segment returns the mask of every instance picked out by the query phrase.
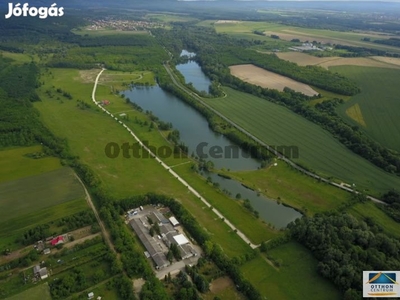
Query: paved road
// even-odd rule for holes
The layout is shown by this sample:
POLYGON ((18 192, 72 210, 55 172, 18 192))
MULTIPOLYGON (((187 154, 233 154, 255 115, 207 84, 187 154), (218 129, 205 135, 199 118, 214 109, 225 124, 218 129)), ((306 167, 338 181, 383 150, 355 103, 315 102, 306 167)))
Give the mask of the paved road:
MULTIPOLYGON (((170 76, 172 80, 175 85, 186 93, 190 95, 199 102, 220 117, 233 126, 238 130, 246 135, 264 147, 275 155, 280 159, 284 161, 294 168, 309 176, 321 181, 332 185, 343 190, 353 193, 358 194, 359 192, 351 188, 331 181, 307 170, 298 165, 280 153, 275 149, 259 139, 238 125, 218 111, 213 108, 205 102, 203 101, 201 97, 181 84, 181 83, 177 81, 173 73, 168 64, 163 64, 166 70, 170 76)), ((377 203, 386 204, 386 203, 382 201, 371 196, 367 196, 367 198, 377 203)))
MULTIPOLYGON (((92 100, 97 106, 114 119, 126 129, 131 135, 141 146, 144 149, 165 169, 171 174, 180 182, 187 187, 189 191, 190 191, 203 202, 206 206, 211 208, 211 204, 204 198, 192 187, 166 164, 158 157, 147 147, 141 141, 128 126, 121 121, 97 102, 95 98, 95 94, 99 78, 105 69, 102 69, 97 76, 92 93, 92 100)), ((216 209, 212 207, 212 211, 220 218, 225 220, 223 221, 234 231, 238 234, 240 238, 248 244, 253 249, 259 246, 254 244, 240 231, 227 219, 216 209)))

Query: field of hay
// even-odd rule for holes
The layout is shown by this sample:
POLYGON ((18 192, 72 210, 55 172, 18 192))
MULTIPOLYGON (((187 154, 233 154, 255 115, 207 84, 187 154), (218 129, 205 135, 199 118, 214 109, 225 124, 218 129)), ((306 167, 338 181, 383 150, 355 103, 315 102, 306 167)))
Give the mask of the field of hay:
POLYGON ((239 78, 244 81, 253 84, 263 87, 272 89, 276 89, 282 92, 285 87, 288 87, 298 92, 300 92, 306 95, 311 96, 319 94, 309 86, 305 84, 301 83, 289 78, 266 70, 250 64, 245 65, 237 65, 229 67, 232 75, 239 78))
POLYGON ((400 68, 400 59, 397 60, 393 58, 381 57, 373 57, 369 58, 365 57, 348 58, 338 57, 316 57, 305 53, 297 52, 280 52, 276 54, 279 58, 293 62, 301 66, 312 65, 318 65, 327 69, 332 66, 352 65, 361 66, 365 66, 387 68, 400 68))

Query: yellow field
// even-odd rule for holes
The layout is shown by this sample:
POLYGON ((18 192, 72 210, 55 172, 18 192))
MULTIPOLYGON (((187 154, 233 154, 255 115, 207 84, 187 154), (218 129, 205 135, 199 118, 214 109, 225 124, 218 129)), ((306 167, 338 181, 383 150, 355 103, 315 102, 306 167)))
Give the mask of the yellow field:
POLYGON ((303 53, 299 52, 282 52, 280 53, 276 53, 279 58, 290 61, 296 63, 301 66, 312 65, 318 65, 323 67, 327 69, 332 66, 348 65, 367 66, 375 67, 392 68, 400 68, 400 59, 391 58, 385 57, 370 57, 372 58, 364 57, 349 58, 337 57, 317 57, 303 53))
POLYGON ((367 126, 362 114, 359 104, 358 103, 346 109, 346 114, 351 118, 357 122, 359 124, 365 127, 367 126))
POLYGON ((300 92, 306 95, 311 96, 319 94, 309 86, 305 84, 301 83, 289 78, 266 70, 250 64, 246 65, 238 65, 229 67, 232 75, 239 78, 244 81, 253 84, 263 87, 272 89, 276 89, 282 91, 286 86, 298 92, 300 92))

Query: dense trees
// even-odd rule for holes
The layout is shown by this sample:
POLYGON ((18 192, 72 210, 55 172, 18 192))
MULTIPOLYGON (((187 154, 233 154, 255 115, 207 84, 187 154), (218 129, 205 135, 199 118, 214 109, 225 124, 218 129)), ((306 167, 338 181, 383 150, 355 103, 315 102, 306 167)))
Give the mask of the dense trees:
POLYGON ((382 200, 388 204, 389 205, 380 205, 379 207, 392 218, 396 221, 400 223, 400 193, 395 190, 390 190, 392 191, 389 191, 383 195, 382 200))
POLYGON ((291 234, 293 238, 307 247, 319 261, 318 266, 318 273, 334 282, 342 291, 348 295, 357 295, 356 299, 361 298, 362 282, 362 270, 396 270, 400 268, 400 242, 396 239, 388 237, 379 226, 375 225, 371 219, 360 221, 348 214, 344 213, 334 213, 330 214, 318 214, 311 218, 303 217, 288 225, 291 234))

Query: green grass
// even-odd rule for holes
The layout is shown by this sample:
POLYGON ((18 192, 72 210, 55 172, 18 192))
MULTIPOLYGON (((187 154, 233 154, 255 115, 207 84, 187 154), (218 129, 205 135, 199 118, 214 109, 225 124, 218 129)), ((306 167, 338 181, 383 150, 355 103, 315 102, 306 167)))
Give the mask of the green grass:
POLYGON ((350 198, 350 194, 325 183, 320 182, 295 170, 287 164, 277 160, 277 166, 271 166, 265 169, 261 169, 254 171, 242 171, 226 172, 226 174, 252 188, 261 192, 270 198, 277 199, 291 206, 304 211, 306 207, 306 213, 311 215, 315 213, 334 209, 350 198))
POLYGON ((50 300, 52 299, 50 293, 48 283, 43 283, 22 292, 13 296, 5 299, 7 300, 50 300))
POLYGON ((332 71, 337 72, 355 81, 361 89, 361 93, 354 96, 337 110, 345 120, 357 125, 366 133, 385 147, 400 152, 400 124, 399 120, 400 110, 400 103, 399 99, 400 87, 398 83, 400 76, 400 70, 395 69, 352 66, 343 66, 339 67, 330 67, 332 71), (365 127, 361 126, 346 114, 346 109, 356 104, 359 104, 363 119, 367 123, 365 127))
MULTIPOLYGON (((126 130, 114 120, 93 106, 90 96, 93 88, 93 83, 82 83, 77 70, 67 69, 51 69, 52 75, 42 77, 46 84, 39 90, 43 101, 35 103, 45 124, 57 135, 68 140, 72 153, 79 156, 82 162, 89 165, 98 176, 104 188, 114 196, 120 198, 150 192, 165 194, 174 198, 181 202, 212 235, 212 239, 221 245, 226 253, 230 256, 242 254, 250 250, 249 246, 244 243, 236 234, 213 213, 204 207, 203 203, 195 197, 177 180, 152 159, 127 159, 121 155, 114 159, 107 157, 104 151, 107 143, 114 142, 120 145, 125 142, 134 143, 133 139, 126 130), (53 85, 71 93, 73 100, 57 100, 48 98, 44 92, 53 85), (75 99, 81 99, 90 104, 92 108, 83 110, 78 107, 75 99)), ((96 95, 97 99, 109 99, 111 104, 106 107, 112 112, 128 111, 129 120, 124 120, 141 139, 149 141, 152 145, 165 145, 167 141, 155 130, 149 132, 148 127, 144 127, 134 122, 135 117, 144 121, 146 116, 136 111, 121 98, 110 94, 110 89, 106 86, 99 86, 96 95)), ((262 235, 262 240, 266 240, 270 234, 265 225, 259 222, 256 237, 262 235)), ((180 159, 170 158, 165 160, 166 164, 173 165, 187 161, 187 159, 180 159)), ((249 213, 240 217, 253 223, 254 219, 249 213)), ((204 183, 202 191, 213 188, 204 183)), ((235 219, 230 221, 235 223, 235 219)))
POLYGON ((9 248, 13 250, 21 246, 15 241, 20 237, 29 229, 42 224, 46 224, 69 215, 72 215, 81 211, 88 209, 87 202, 81 198, 79 199, 73 200, 36 211, 21 215, 5 222, 1 219, 0 226, 0 249, 9 248))
POLYGON ((269 255, 276 260, 281 260, 281 265, 278 270, 270 265, 264 258, 263 254, 241 266, 241 269, 245 277, 259 290, 262 295, 268 299, 288 299, 292 300, 297 299, 301 300, 306 299, 322 299, 326 300, 331 299, 341 299, 339 291, 328 281, 324 279, 317 274, 317 262, 312 256, 310 252, 301 245, 294 242, 291 242, 275 248, 269 251, 269 255))
POLYGON ((15 64, 18 64, 29 63, 32 61, 37 61, 38 59, 36 55, 31 55, 23 53, 16 53, 5 51, 0 50, 0 56, 1 56, 13 59, 15 64))
POLYGON ((400 178, 385 172, 366 160, 353 153, 319 126, 311 122, 283 107, 260 98, 228 88, 224 88, 229 97, 221 99, 206 99, 205 101, 236 123, 270 145, 276 145, 297 146, 299 150, 299 158, 293 160, 304 165, 326 177, 332 176, 347 183, 355 183, 359 190, 365 190, 369 193, 378 194, 400 185, 400 178))
POLYGON ((394 236, 399 239, 400 235, 400 224, 395 221, 387 215, 372 202, 365 203, 360 203, 353 206, 348 212, 358 218, 363 219, 366 217, 371 217, 375 223, 383 227, 387 234, 394 236))
POLYGON ((63 203, 75 199, 84 197, 84 192, 82 187, 78 180, 74 177, 73 171, 69 168, 65 167, 60 169, 24 178, 6 182, 0 184, 0 220, 6 221, 28 213, 39 211, 44 208, 63 203))
POLYGON ((61 168, 61 165, 59 159, 54 157, 47 157, 39 159, 35 159, 24 156, 30 153, 42 152, 42 146, 33 146, 29 147, 14 148, 0 151, 0 183, 7 181, 15 180, 21 178, 35 175, 54 170, 61 168))

